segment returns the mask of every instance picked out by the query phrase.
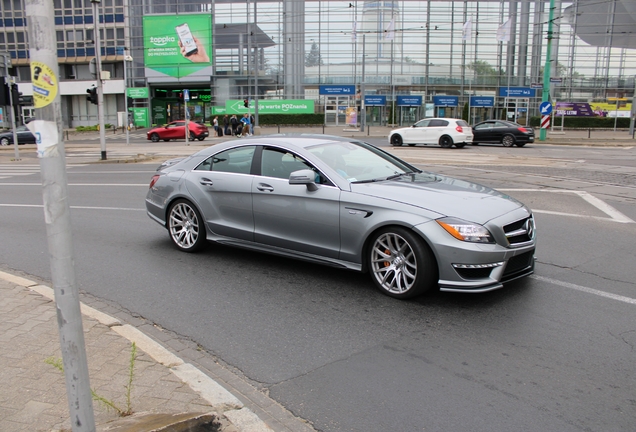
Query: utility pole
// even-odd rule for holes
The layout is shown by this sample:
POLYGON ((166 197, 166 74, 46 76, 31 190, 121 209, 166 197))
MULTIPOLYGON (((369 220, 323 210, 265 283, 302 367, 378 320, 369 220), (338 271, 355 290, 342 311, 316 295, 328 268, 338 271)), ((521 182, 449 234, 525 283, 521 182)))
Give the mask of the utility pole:
POLYGON ((9 53, 1 53, 0 55, 2 55, 4 60, 4 69, 6 73, 4 79, 8 89, 9 97, 11 125, 12 125, 13 137, 15 159, 16 161, 20 160, 19 154, 17 133, 16 130, 15 112, 14 105, 15 101, 13 99, 13 83, 11 82, 11 78, 9 74, 9 69, 11 66, 11 58, 9 53))
POLYGON ((30 66, 36 119, 28 123, 28 127, 36 137, 43 189, 44 212, 52 279, 54 290, 60 341, 71 426, 73 432, 95 432, 95 424, 79 298, 79 291, 75 278, 70 211, 63 139, 61 105, 58 80, 59 70, 57 57, 53 3, 49 0, 25 0, 25 9, 28 25, 30 66))
POLYGON ((93 12, 94 27, 95 47, 97 78, 98 113, 101 153, 101 160, 106 160, 107 156, 105 134, 104 107, 104 97, 102 75, 101 50, 101 38, 99 28, 99 19, 98 6, 101 2, 101 0, 91 0, 93 12))
MULTIPOLYGON (((553 33, 554 5, 555 0, 550 0, 548 24, 547 37, 546 61, 544 69, 543 85, 542 102, 549 101, 549 96, 551 69, 551 56, 553 33)), ((540 128, 540 141, 545 141, 547 134, 547 128, 540 128)))

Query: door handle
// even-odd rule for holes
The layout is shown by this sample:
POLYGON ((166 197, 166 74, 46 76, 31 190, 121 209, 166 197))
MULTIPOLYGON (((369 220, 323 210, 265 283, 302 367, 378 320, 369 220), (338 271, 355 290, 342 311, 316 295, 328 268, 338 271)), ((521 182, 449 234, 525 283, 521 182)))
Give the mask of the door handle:
POLYGON ((266 184, 261 183, 257 186, 257 190, 265 192, 263 191, 273 192, 274 190, 275 189, 271 186, 266 184))
POLYGON ((209 179, 205 178, 201 178, 200 180, 200 184, 203 185, 208 186, 212 186, 214 182, 209 179))

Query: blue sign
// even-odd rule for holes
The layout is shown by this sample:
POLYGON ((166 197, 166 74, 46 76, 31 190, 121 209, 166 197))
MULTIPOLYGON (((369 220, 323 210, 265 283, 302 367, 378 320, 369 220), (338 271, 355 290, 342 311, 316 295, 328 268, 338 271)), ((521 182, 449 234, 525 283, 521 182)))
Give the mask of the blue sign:
POLYGON ((472 107, 476 107, 489 108, 494 107, 494 97, 486 96, 471 96, 470 99, 470 106, 472 107))
POLYGON ((365 95, 364 100, 364 104, 367 106, 385 106, 386 104, 386 96, 374 95, 365 95))
POLYGON ((319 88, 319 95, 348 95, 352 96, 355 95, 355 85, 321 85, 319 88))
POLYGON ((542 115, 547 115, 551 114, 552 110, 552 106, 551 102, 547 101, 545 101, 541 103, 539 108, 542 115))
POLYGON ((458 106, 459 98, 458 96, 447 96, 444 95, 440 96, 433 96, 433 101, 435 106, 448 107, 454 107, 458 106))
POLYGON ((397 106, 421 106, 422 104, 422 96, 397 96, 397 106))
POLYGON ((523 98, 536 97, 536 90, 532 88, 524 87, 499 87, 499 97, 523 98))
POLYGON ((183 95, 184 101, 190 101, 190 97, 188 88, 183 90, 183 95))

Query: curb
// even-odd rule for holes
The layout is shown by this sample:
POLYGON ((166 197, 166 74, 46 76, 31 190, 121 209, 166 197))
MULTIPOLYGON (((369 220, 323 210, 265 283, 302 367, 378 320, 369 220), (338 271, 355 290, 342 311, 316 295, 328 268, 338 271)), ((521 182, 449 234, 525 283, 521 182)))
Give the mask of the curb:
MULTIPOLYGON (((220 414, 239 432, 272 432, 271 428, 232 394, 193 365, 185 362, 162 345, 131 325, 123 324, 117 319, 80 302, 81 313, 93 319, 106 326, 124 338, 135 344, 158 363, 164 365, 177 377, 210 404, 212 410, 220 414)), ((54 302, 54 290, 49 287, 27 279, 0 270, 0 278, 13 284, 24 287, 54 302)))

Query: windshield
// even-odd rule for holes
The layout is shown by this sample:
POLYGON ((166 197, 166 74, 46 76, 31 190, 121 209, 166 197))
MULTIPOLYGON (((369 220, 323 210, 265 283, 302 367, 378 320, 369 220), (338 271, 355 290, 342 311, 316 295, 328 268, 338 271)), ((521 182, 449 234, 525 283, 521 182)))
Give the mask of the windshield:
POLYGON ((361 142, 330 142, 309 147, 308 150, 344 178, 349 181, 355 183, 385 180, 389 177, 393 177, 397 175, 419 172, 417 169, 369 144, 361 142))

